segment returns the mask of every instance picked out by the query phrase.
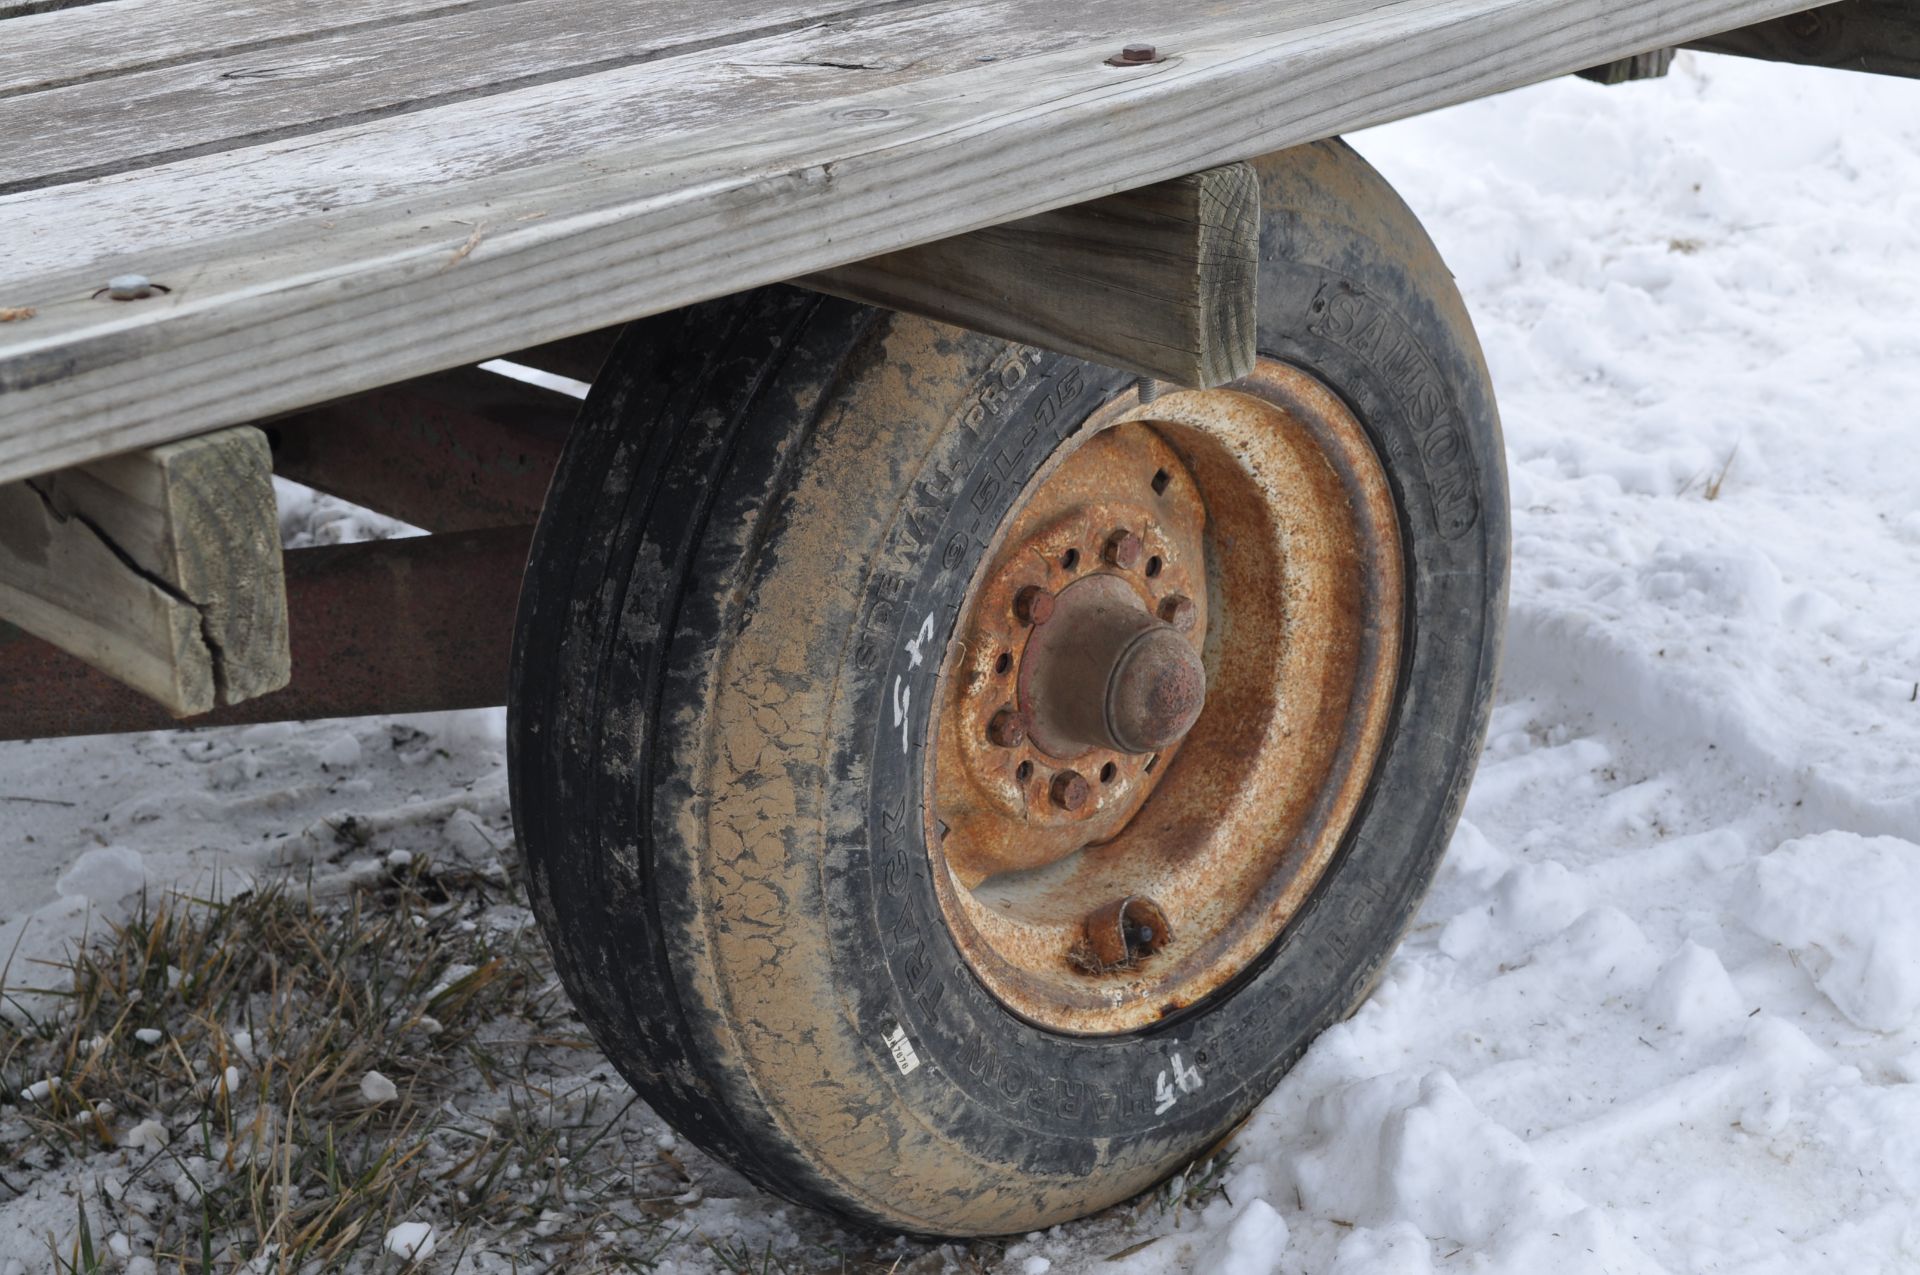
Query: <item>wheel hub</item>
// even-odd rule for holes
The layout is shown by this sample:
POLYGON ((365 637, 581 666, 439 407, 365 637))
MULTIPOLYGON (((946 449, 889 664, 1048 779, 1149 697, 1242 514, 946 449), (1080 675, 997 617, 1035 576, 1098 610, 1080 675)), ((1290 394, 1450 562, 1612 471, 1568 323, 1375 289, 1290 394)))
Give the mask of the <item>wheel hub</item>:
MULTIPOLYGON (((1060 594, 1050 620, 1034 630, 1020 665, 1019 698, 1033 745, 1051 758, 1067 760, 1097 749, 1138 757, 1172 747, 1188 732, 1205 704, 1205 669, 1198 650, 1181 632, 1146 609, 1138 592, 1118 576, 1099 574, 1078 580, 1060 594)), ((1186 600, 1170 594, 1167 602, 1186 600)))
POLYGON ((965 599, 936 692, 925 807, 936 891, 953 935, 974 971, 1006 1007, 1042 1027, 1084 1035, 1138 1030, 1217 991, 1277 938, 1334 858, 1385 740, 1397 675, 1404 587, 1394 499, 1363 431, 1341 401, 1304 372, 1266 361, 1230 390, 1173 392, 1146 404, 1131 392, 1107 404, 1040 472, 1000 527, 965 599))

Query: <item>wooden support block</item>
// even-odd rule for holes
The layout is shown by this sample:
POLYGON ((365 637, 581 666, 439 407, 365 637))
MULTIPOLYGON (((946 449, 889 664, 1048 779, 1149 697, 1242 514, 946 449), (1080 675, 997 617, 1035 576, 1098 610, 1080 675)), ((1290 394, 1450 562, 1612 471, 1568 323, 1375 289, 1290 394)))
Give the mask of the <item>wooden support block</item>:
MULTIPOLYGON (((495 706, 505 702, 516 604, 533 529, 521 527, 289 550, 285 564, 293 647, 293 677, 280 693, 216 710, 186 725, 221 725, 495 706)), ((0 623, 0 740, 153 730, 178 724, 157 705, 50 645, 0 623)))
POLYGON ((1670 71, 1677 50, 1669 47, 1656 49, 1576 72, 1580 77, 1609 86, 1635 81, 1665 77, 1670 71))
POLYGON ((548 483, 579 404, 572 397, 474 367, 416 378, 262 424, 273 447, 274 470, 283 476, 438 534, 532 523, 538 519, 548 483))
POLYGON ((257 697, 286 685, 290 668, 281 550, 267 439, 257 428, 236 427, 0 487, 0 616, 151 697, 178 717, 257 697))
POLYGON ((1707 37, 1688 44, 1694 49, 1786 62, 1915 78, 1920 78, 1920 5, 1913 0, 1847 0, 1837 3, 1707 37))
POLYGON ((1248 374, 1255 359, 1259 207, 1258 179, 1250 165, 1232 164, 806 276, 798 281, 820 291, 913 313, 1083 358, 1183 386, 1209 388, 1248 374))

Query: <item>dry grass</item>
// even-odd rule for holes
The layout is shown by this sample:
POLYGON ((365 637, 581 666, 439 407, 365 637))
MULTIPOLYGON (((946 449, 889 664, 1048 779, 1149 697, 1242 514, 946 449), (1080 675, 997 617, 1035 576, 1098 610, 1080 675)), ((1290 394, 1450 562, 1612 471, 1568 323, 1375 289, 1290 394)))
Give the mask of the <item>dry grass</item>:
POLYGON ((1718 501, 1739 451, 1740 443, 1736 442, 1729 450, 1723 461, 1716 470, 1697 473, 1689 477, 1679 488, 1676 495, 1684 497, 1696 487, 1700 487, 1704 500, 1718 501))
MULTIPOLYGON (((982 1273, 1004 1266, 1005 1242, 932 1246, 849 1235, 796 1209, 776 1227, 730 1233, 699 1208, 718 1168, 677 1145, 601 1059, 560 990, 517 887, 498 866, 437 870, 423 859, 384 867, 343 894, 283 885, 222 899, 159 898, 61 964, 0 976, 0 1185, 18 1195, 41 1183, 62 1182, 71 1202, 48 1246, 54 1270, 191 1272, 652 1271, 665 1261, 739 1275, 829 1271, 866 1275, 982 1273), (435 1253, 413 1264, 383 1249, 388 1229, 407 1220, 433 1224, 435 1253), (361 1089, 371 1070, 393 1082, 393 1098, 374 1102, 361 1089), (33 1014, 52 996, 57 1012, 33 1014)), ((1092 1224, 1120 1241, 1162 1230, 1215 1195, 1228 1160, 1219 1156, 1092 1224)))
POLYGON ((358 1254, 380 1262, 385 1231, 402 1220, 432 1219, 439 1252, 485 1242, 550 1264, 591 1246, 605 1261, 647 1267, 661 1227, 631 1206, 653 1191, 679 1195, 690 1185, 654 1153, 636 1164, 621 1141, 624 1088, 580 1077, 576 1055, 593 1049, 552 978, 536 932, 521 924, 491 923, 510 889, 501 874, 441 873, 408 864, 339 899, 272 887, 224 901, 171 897, 143 906, 132 919, 58 968, 31 972, 2 994, 17 1025, 0 1044, 0 1091, 12 1097, 43 1081, 45 1096, 20 1102, 0 1147, 0 1175, 11 1188, 110 1149, 119 1149, 81 1202, 74 1237, 55 1254, 65 1268, 97 1269, 102 1236, 137 1236, 163 1271, 336 1270, 358 1254), (370 1070, 390 1078, 397 1095, 374 1102, 360 1088, 370 1070), (64 1007, 37 1020, 26 1007, 52 994, 64 1007), (164 1135, 134 1132, 157 1121, 164 1135))

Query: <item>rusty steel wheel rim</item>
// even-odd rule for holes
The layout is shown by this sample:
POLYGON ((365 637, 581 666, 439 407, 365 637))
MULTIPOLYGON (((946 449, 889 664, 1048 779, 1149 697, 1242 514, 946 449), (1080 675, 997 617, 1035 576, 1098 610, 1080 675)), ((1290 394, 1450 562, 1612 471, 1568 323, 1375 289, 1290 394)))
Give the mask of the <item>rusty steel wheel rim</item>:
POLYGON ((1000 526, 970 586, 940 672, 923 810, 936 890, 948 926, 972 970, 1005 1006, 1036 1026, 1083 1036, 1135 1031, 1205 999, 1255 962, 1278 938, 1328 869, 1358 812, 1389 729, 1403 634, 1403 563, 1391 488, 1363 430, 1339 398, 1307 373, 1264 359, 1250 376, 1223 390, 1172 392, 1145 404, 1131 391, 1107 403, 1046 465, 1000 526))

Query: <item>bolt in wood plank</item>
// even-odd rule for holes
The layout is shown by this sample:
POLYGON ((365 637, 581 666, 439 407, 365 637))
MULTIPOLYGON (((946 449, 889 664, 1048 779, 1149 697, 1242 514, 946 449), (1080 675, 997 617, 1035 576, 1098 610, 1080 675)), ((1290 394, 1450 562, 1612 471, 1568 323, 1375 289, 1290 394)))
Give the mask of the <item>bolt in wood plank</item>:
POLYGON ((0 617, 60 647, 154 699, 175 716, 189 716, 264 694, 285 685, 290 669, 277 516, 267 442, 258 429, 236 427, 0 487, 0 617))
POLYGON ((606 78, 589 76, 222 157, 0 200, 0 221, 32 209, 20 235, 21 257, 71 263, 58 274, 0 271, 0 305, 36 311, 37 318, 0 326, 0 482, 178 435, 183 431, 254 419, 761 284, 846 264, 1608 61, 1794 10, 1794 0, 1299 0, 1286 6, 1237 1, 1170 12, 1149 0, 1069 7, 1068 19, 1100 30, 1051 45, 1064 8, 1046 0, 916 7, 914 20, 845 34, 845 53, 826 66, 811 33, 758 44, 754 66, 688 58, 608 74, 621 78, 621 95, 602 99, 606 78), (836 64, 911 33, 934 69, 890 64, 884 88, 836 64), (106 275, 127 268, 186 287, 127 306, 90 300, 106 275), (379 188, 413 193, 341 209, 326 200, 345 181, 365 182, 364 173, 415 174, 379 188), (746 72, 784 77, 777 46, 806 51, 805 74, 779 79, 778 93, 760 98, 746 72), (1145 36, 1162 48, 1163 60, 1131 69, 1106 64, 1119 44, 1145 36), (565 150, 565 135, 580 112, 600 112, 585 149, 565 150), (536 99, 552 131, 529 134, 516 112, 536 99), (702 87, 736 64, 725 93, 702 87))
POLYGON ((1254 366, 1259 222, 1258 179, 1249 164, 1229 165, 806 276, 798 282, 835 295, 913 313, 1084 358, 1183 386, 1209 388, 1246 375, 1254 366))

